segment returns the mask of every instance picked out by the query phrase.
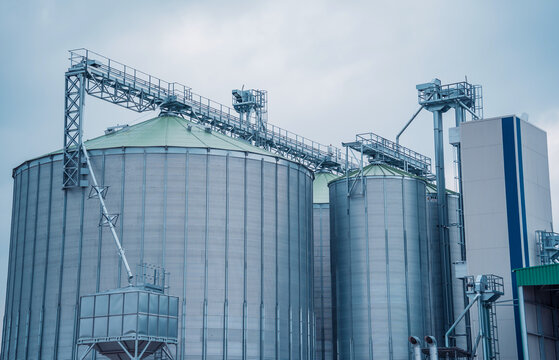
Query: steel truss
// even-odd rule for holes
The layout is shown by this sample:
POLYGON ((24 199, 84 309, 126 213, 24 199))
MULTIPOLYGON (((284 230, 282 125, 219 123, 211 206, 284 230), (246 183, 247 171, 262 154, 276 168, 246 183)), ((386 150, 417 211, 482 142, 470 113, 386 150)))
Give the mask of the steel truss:
POLYGON ((75 68, 67 72, 65 76, 65 105, 64 128, 64 146, 63 153, 64 157, 63 164, 63 188, 68 188, 82 186, 87 186, 87 184, 82 184, 80 172, 82 168, 81 159, 82 127, 84 96, 84 88, 85 74, 81 69, 75 68))
POLYGON ((431 159, 428 157, 375 134, 371 132, 356 135, 355 141, 351 142, 343 143, 344 147, 349 148, 368 157, 370 161, 376 161, 388 164, 421 177, 428 178, 432 177, 431 170, 431 159))

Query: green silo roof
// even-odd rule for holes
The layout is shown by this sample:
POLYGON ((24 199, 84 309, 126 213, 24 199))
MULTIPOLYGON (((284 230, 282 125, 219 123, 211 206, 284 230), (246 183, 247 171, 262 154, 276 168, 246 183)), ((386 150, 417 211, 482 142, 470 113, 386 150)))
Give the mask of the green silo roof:
MULTIPOLYGON (((437 190, 436 185, 427 181, 423 178, 410 173, 398 168, 382 163, 372 163, 363 168, 363 176, 394 176, 414 178, 424 181, 426 188, 426 192, 429 194, 436 194, 437 190)), ((348 175, 351 177, 355 177, 359 175, 359 171, 355 170, 348 175)), ((345 175, 343 175, 330 181, 330 182, 336 180, 345 178, 345 175)), ((447 189, 447 194, 458 194, 451 190, 447 189)))
POLYGON ((255 147, 250 144, 239 139, 235 139, 220 133, 214 131, 208 132, 201 126, 190 122, 182 118, 174 116, 160 116, 155 118, 127 127, 113 133, 108 134, 86 141, 85 144, 88 149, 100 149, 126 147, 158 147, 162 146, 173 147, 200 148, 210 148, 237 151, 246 151, 266 155, 277 156, 277 155, 259 148, 255 147))
MULTIPOLYGON (((383 163, 373 163, 368 165, 363 168, 363 176, 393 176, 417 178, 412 174, 402 170, 383 163)), ((349 177, 355 177, 361 175, 359 170, 355 170, 350 172, 349 177)), ((346 177, 346 175, 342 175, 330 181, 342 179, 346 177)))
MULTIPOLYGON (((85 145, 88 150, 101 149, 131 147, 172 147, 195 148, 207 148, 246 152, 277 157, 281 156, 256 147, 247 142, 214 131, 208 132, 203 126, 196 124, 177 116, 161 116, 124 128, 120 130, 85 141, 85 145)), ((50 154, 58 154, 63 153, 61 149, 50 154)))
POLYGON ((329 172, 315 172, 315 178, 313 182, 313 203, 329 203, 329 193, 328 182, 336 178, 336 175, 329 172))
POLYGON ((551 264, 547 265, 536 266, 518 269, 514 270, 516 276, 517 286, 532 286, 555 285, 559 285, 559 264, 551 264))

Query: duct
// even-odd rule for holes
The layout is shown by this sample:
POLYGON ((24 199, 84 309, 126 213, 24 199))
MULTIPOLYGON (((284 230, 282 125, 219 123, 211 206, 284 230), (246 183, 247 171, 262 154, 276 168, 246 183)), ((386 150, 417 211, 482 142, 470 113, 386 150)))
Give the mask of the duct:
POLYGON ((414 360, 421 360, 421 345, 420 340, 418 337, 414 336, 410 336, 408 339, 409 341, 412 345, 414 357, 413 356, 414 360))
POLYGON ((436 339, 432 336, 425 336, 425 340, 428 346, 429 350, 429 359, 432 360, 438 360, 438 352, 436 339))
POLYGON ((425 106, 423 104, 414 114, 408 121, 402 129, 397 135, 396 138, 396 144, 400 145, 399 144, 399 139, 400 137, 403 133, 409 126, 421 111, 425 106))

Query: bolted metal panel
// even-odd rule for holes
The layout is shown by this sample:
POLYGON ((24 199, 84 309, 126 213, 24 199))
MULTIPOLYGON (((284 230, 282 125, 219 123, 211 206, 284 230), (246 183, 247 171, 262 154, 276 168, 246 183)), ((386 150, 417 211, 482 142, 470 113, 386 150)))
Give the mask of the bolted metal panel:
POLYGON ((339 359, 408 359, 410 355, 407 339, 409 335, 426 335, 431 329, 423 311, 425 295, 421 242, 427 239, 427 220, 425 202, 425 184, 420 180, 408 177, 386 176, 366 176, 363 181, 360 177, 350 179, 342 178, 330 184, 330 203, 333 280, 335 288, 335 307, 339 359), (348 197, 348 188, 353 189, 348 197))
MULTIPOLYGON (((121 213, 116 227, 132 265, 141 261, 163 264, 170 273, 170 295, 179 297, 179 337, 176 358, 181 359, 267 359, 310 358, 312 354, 312 238, 312 176, 309 170, 300 165, 266 155, 209 149, 161 148, 96 149, 90 151, 92 164, 101 185, 110 186, 106 200, 108 208, 121 213)), ((62 154, 34 160, 17 168, 14 174, 14 207, 2 359, 31 357, 74 359, 84 351, 73 346, 80 330, 76 315, 79 296, 126 285, 126 273, 119 263, 107 228, 99 227, 100 208, 97 201, 88 201, 88 190, 80 188, 61 190, 62 154)))

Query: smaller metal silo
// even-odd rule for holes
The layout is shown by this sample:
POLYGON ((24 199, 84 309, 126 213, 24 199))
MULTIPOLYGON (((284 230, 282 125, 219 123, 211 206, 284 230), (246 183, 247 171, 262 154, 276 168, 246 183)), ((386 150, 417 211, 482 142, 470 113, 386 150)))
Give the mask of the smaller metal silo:
POLYGON ((336 175, 329 172, 322 171, 314 173, 315 177, 313 184, 313 228, 314 250, 314 293, 315 331, 316 336, 315 341, 315 360, 332 360, 336 358, 335 326, 333 313, 332 278, 331 268, 330 233, 330 212, 328 182, 336 178, 336 175))
MULTIPOLYGON (((426 276, 430 279, 430 290, 428 295, 429 301, 429 305, 425 312, 430 314, 430 318, 433 328, 433 334, 438 340, 443 341, 445 333, 448 329, 444 328, 444 319, 440 310, 443 306, 442 297, 442 287, 443 287, 440 239, 438 227, 439 225, 437 209, 437 195, 436 186, 432 184, 427 184, 426 188, 427 192, 426 196, 428 217, 428 266, 429 272, 426 276)), ((453 312, 455 320, 467 305, 464 290, 463 279, 457 278, 456 265, 463 261, 463 246, 460 235, 459 212, 459 198, 457 193, 447 190, 449 244, 451 256, 449 265, 451 269, 452 276, 453 312)), ((456 346, 467 349, 466 323, 463 321, 458 324, 452 337, 456 340, 456 346)))
POLYGON ((422 243, 427 241, 427 225, 424 181, 398 169, 382 164, 371 164, 359 172, 333 180, 329 185, 330 198, 332 258, 333 274, 335 283, 336 319, 339 359, 379 359, 408 360, 411 353, 407 340, 409 335, 425 336, 430 330, 424 311, 424 289, 428 286, 422 273, 422 243))

